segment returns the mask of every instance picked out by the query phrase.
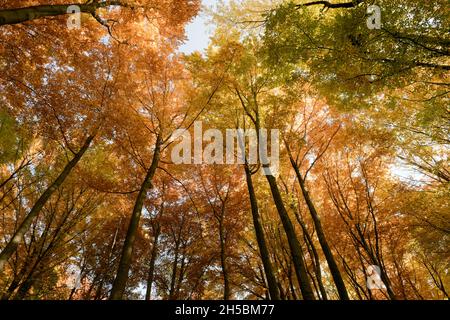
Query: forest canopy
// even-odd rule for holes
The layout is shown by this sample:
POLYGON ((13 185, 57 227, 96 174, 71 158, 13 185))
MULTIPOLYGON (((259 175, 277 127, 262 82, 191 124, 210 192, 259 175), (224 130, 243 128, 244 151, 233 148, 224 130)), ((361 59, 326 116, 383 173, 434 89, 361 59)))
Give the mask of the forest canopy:
POLYGON ((291 300, 437 300, 450 299, 450 81, 450 12, 447 0, 339 0, 319 1, 305 0, 222 0, 208 10, 197 0, 0 0, 0 300, 202 300, 206 299, 291 300), (179 49, 187 40, 186 28, 199 14, 208 14, 213 31, 207 48, 187 54, 179 49))

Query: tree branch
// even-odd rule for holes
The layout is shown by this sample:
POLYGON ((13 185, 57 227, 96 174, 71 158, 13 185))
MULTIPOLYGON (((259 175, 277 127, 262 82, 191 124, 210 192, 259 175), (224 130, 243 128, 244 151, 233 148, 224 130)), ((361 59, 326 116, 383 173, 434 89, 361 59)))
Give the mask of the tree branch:
POLYGON ((0 26, 18 24, 23 22, 35 20, 40 18, 53 16, 66 15, 68 7, 73 6, 78 6, 81 13, 87 13, 95 17, 97 9, 103 8, 111 6, 132 7, 122 1, 104 1, 106 2, 78 3, 73 3, 61 5, 40 5, 20 8, 12 9, 4 9, 0 10, 0 26))
POLYGON ((354 0, 350 2, 340 3, 332 3, 328 1, 314 1, 306 3, 301 4, 297 4, 295 7, 298 9, 304 7, 306 7, 318 5, 323 5, 325 9, 326 8, 336 9, 337 8, 353 8, 363 2, 363 0, 354 0))

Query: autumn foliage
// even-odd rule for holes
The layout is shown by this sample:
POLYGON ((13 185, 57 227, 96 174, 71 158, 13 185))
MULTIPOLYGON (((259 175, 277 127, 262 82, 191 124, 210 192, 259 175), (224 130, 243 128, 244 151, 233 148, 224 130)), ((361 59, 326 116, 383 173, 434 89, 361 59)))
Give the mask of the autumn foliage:
POLYGON ((201 11, 199 0, 103 0, 81 1, 50 0, 0 1, 0 299, 102 300, 107 299, 242 299, 307 300, 448 299, 450 287, 449 259, 450 255, 449 78, 450 61, 449 14, 445 1, 377 1, 382 11, 382 26, 378 29, 367 29, 367 1, 231 1, 217 7, 211 17, 215 30, 208 49, 187 55, 178 50, 185 39, 185 27, 201 11), (265 163, 211 164, 174 164, 171 155, 179 128, 193 134, 195 121, 202 121, 204 130, 251 129, 279 129, 279 171, 265 176, 265 163), (67 28, 67 6, 76 4, 81 8, 80 28, 67 28))

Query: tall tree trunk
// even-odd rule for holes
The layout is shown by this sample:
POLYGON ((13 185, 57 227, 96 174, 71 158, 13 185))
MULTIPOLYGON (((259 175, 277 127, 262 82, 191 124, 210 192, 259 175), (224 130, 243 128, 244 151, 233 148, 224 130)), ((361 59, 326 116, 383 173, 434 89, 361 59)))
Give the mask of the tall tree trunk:
POLYGON ((303 251, 295 232, 295 230, 291 220, 285 207, 277 183, 276 178, 272 175, 266 175, 266 178, 269 184, 274 201, 287 237, 297 278, 302 295, 304 300, 315 300, 314 292, 313 292, 308 274, 307 274, 305 262, 303 258, 303 251))
POLYGON ((158 253, 158 245, 160 233, 160 227, 159 225, 155 227, 154 237, 154 241, 153 241, 151 254, 149 270, 148 274, 147 283, 146 293, 145 300, 150 300, 151 296, 151 292, 154 279, 154 273, 155 265, 158 253))
POLYGON ((179 271, 179 273, 178 280, 176 285, 175 294, 176 299, 180 299, 180 297, 181 287, 186 274, 186 244, 183 244, 182 252, 181 265, 179 271))
MULTIPOLYGON (((276 178, 271 174, 266 174, 266 178, 269 184, 274 202, 283 225, 288 241, 293 261, 294 266, 299 284, 300 289, 305 300, 315 300, 315 298, 307 272, 305 263, 303 259, 303 254, 301 246, 295 232, 292 222, 284 205, 277 183, 276 178)), ((250 117, 255 127, 257 134, 257 144, 259 152, 259 160, 260 160, 262 148, 260 138, 260 130, 261 128, 259 114, 259 109, 256 91, 253 91, 254 114, 252 115, 249 108, 244 101, 240 92, 236 88, 236 92, 241 103, 245 113, 250 117)), ((270 170, 267 165, 263 164, 265 170, 270 170)))
POLYGON ((0 254, 0 274, 1 274, 7 261, 16 250, 23 237, 28 230, 32 222, 42 209, 52 195, 63 183, 72 170, 80 160, 89 147, 95 135, 90 135, 85 141, 80 150, 76 153, 71 161, 67 163, 63 170, 56 179, 44 192, 36 202, 28 214, 18 228, 13 236, 0 254))
POLYGON ((293 167, 296 173, 297 178, 304 198, 313 221, 317 236, 331 273, 334 282, 341 300, 349 300, 349 298, 347 290, 341 274, 333 255, 330 247, 327 240, 321 224, 320 218, 317 212, 310 196, 306 188, 304 180, 297 165, 290 154, 290 160, 293 167))
POLYGON ((291 208, 294 212, 297 221, 300 225, 302 229, 304 235, 304 239, 315 270, 315 277, 317 281, 319 287, 320 295, 322 298, 322 300, 328 300, 325 288, 323 284, 320 263, 320 259, 315 245, 314 244, 313 240, 309 234, 306 226, 297 208, 292 204, 291 208))
POLYGON ((273 300, 280 300, 280 294, 278 288, 277 282, 271 261, 269 251, 266 242, 259 212, 258 204, 252 180, 252 177, 250 169, 247 163, 245 165, 245 171, 248 190, 250 199, 251 209, 254 227, 257 241, 267 281, 270 297, 273 300))
POLYGON ((148 191, 152 186, 152 180, 155 174, 159 161, 162 138, 160 134, 158 134, 156 142, 152 162, 148 170, 145 178, 142 184, 135 203, 131 217, 122 251, 117 274, 112 287, 110 298, 112 300, 118 300, 122 299, 125 289, 129 271, 131 265, 132 253, 142 211, 143 204, 148 191))
POLYGON ((322 277, 320 262, 320 259, 318 253, 311 237, 308 233, 306 226, 302 223, 302 227, 304 234, 305 241, 314 266, 316 278, 319 288, 320 294, 322 298, 322 300, 328 300, 328 299, 325 288, 323 284, 322 277))

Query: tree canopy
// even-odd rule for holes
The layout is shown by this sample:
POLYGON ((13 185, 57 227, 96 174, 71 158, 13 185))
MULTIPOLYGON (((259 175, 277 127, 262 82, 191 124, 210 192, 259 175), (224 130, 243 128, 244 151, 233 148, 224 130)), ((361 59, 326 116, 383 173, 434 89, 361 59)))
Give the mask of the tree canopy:
POLYGON ((449 259, 450 235, 450 119, 449 98, 450 12, 446 1, 343 0, 317 1, 306 0, 288 1, 248 0, 223 2, 208 11, 214 31, 206 49, 185 55, 179 48, 186 39, 185 28, 200 12, 200 0, 36 0, 0 2, 0 299, 118 300, 127 299, 377 300, 448 299, 450 287, 449 259))

